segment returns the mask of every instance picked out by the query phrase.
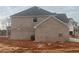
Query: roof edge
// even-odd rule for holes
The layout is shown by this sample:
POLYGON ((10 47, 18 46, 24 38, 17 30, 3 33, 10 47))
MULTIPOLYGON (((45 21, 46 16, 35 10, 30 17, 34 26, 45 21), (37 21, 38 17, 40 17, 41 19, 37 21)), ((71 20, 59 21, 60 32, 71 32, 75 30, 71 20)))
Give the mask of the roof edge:
POLYGON ((50 18, 52 17, 64 25, 68 28, 68 25, 54 16, 50 16, 46 18, 46 19, 35 26, 34 25, 34 29, 35 29, 39 26, 50 18))

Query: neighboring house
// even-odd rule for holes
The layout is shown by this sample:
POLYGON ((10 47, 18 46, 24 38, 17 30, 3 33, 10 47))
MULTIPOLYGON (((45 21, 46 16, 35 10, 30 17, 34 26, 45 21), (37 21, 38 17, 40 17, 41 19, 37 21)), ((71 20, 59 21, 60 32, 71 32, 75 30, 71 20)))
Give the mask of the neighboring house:
POLYGON ((78 36, 79 34, 79 24, 78 26, 78 36))
POLYGON ((7 28, 7 29, 0 30, 0 36, 4 36, 9 37, 11 33, 11 29, 9 25, 7 28))
POLYGON ((73 35, 77 35, 78 33, 78 27, 77 22, 76 22, 71 18, 69 18, 68 27, 69 25, 69 29, 70 35, 72 32, 73 35))
POLYGON ((0 30, 0 36, 6 36, 6 30, 0 30))
POLYGON ((10 38, 15 40, 19 39, 20 40, 24 39, 27 40, 33 40, 37 42, 52 42, 61 41, 65 41, 64 35, 65 36, 69 34, 69 29, 67 25, 68 21, 69 21, 65 14, 61 14, 61 17, 60 15, 59 17, 60 14, 52 13, 43 9, 42 9, 38 7, 31 7, 33 8, 29 8, 29 9, 18 13, 11 16, 11 34, 10 38))

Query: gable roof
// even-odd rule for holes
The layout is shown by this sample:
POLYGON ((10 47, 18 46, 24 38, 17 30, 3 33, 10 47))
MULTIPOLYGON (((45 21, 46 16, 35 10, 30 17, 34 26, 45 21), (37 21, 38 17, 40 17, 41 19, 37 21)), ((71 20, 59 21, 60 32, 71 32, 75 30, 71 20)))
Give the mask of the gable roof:
POLYGON ((52 17, 50 16, 48 16, 48 17, 36 25, 34 26, 34 30, 35 29, 43 23, 45 22, 50 18, 52 17))
POLYGON ((47 16, 52 15, 53 15, 60 20, 66 23, 70 22, 69 21, 69 20, 66 15, 67 14, 59 14, 50 12, 38 7, 34 6, 35 7, 32 7, 26 10, 20 12, 13 15, 11 16, 34 16, 45 15, 49 15, 47 16))
POLYGON ((68 25, 54 16, 48 16, 48 17, 39 23, 33 27, 35 29, 45 22, 50 18, 52 17, 54 19, 58 21, 62 24, 66 26, 68 29, 68 25))
POLYGON ((32 7, 26 10, 20 12, 13 15, 11 16, 31 16, 44 15, 53 15, 57 13, 52 13, 41 8, 35 6, 33 7, 32 7))

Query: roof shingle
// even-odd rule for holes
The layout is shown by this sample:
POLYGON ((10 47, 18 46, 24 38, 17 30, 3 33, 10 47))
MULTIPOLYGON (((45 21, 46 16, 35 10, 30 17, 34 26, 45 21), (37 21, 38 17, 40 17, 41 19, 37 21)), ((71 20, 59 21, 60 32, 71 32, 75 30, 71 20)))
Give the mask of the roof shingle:
POLYGON ((31 16, 44 15, 53 15, 57 13, 52 13, 41 8, 35 6, 33 7, 28 9, 21 12, 17 13, 11 16, 31 16))
POLYGON ((20 12, 13 15, 11 16, 32 16, 45 15, 55 15, 56 17, 57 18, 62 21, 66 23, 70 22, 69 21, 69 20, 66 15, 67 14, 59 14, 50 12, 38 7, 34 6, 35 7, 32 7, 26 10, 20 12))

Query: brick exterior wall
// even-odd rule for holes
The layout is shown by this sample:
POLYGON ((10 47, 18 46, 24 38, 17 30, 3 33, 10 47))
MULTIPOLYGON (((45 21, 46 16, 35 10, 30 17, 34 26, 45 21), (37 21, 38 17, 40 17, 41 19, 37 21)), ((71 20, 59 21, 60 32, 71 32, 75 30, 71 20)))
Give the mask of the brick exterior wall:
POLYGON ((25 17, 11 17, 11 24, 12 22, 11 27, 11 34, 10 38, 13 39, 18 40, 16 39, 23 40, 21 39, 30 40, 31 39, 31 35, 34 33, 32 32, 35 31, 35 41, 37 42, 42 41, 43 42, 47 42, 52 41, 50 42, 60 41, 64 41, 63 37, 61 38, 59 38, 59 33, 62 33, 63 35, 63 36, 68 34, 68 28, 64 25, 55 19, 51 18, 42 24, 35 30, 33 28, 33 27, 43 20, 47 18, 47 16, 39 16, 37 17, 38 21, 37 19, 38 22, 34 23, 33 20, 33 16, 25 16, 27 17, 23 16, 25 17))
POLYGON ((52 42, 61 41, 65 41, 65 38, 63 36, 68 35, 68 30, 67 26, 64 25, 57 20, 53 18, 51 18, 49 19, 43 23, 35 30, 35 34, 36 42, 40 42, 38 41, 45 42, 52 42), (61 32, 63 35, 61 38, 59 35, 60 35, 61 32))
POLYGON ((33 35, 33 29, 34 31, 33 27, 41 21, 45 19, 47 16, 40 16, 36 17, 39 19, 37 21, 39 22, 35 23, 33 21, 34 16, 22 16, 24 17, 18 16, 20 17, 11 17, 11 24, 12 22, 11 27, 11 34, 10 38, 13 39, 17 40, 15 39, 21 39, 30 40, 31 38, 32 33, 33 35))
POLYGON ((31 35, 33 31, 33 24, 31 19, 33 18, 25 17, 13 17, 11 23, 12 21, 11 28, 11 39, 25 39, 29 40, 31 35))

